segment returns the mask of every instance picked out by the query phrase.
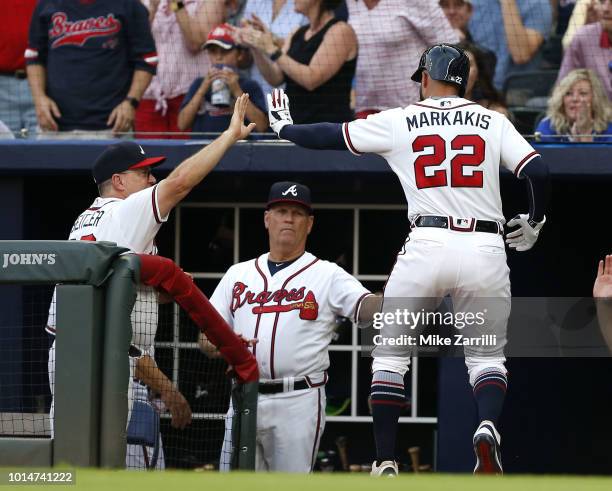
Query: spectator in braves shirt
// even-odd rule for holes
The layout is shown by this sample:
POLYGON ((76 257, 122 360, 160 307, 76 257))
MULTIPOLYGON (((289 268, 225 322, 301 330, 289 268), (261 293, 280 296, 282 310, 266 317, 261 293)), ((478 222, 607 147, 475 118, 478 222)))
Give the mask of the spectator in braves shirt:
POLYGON ((70 138, 83 132, 89 137, 110 137, 114 134, 130 131, 139 102, 156 69, 157 55, 149 24, 147 9, 137 0, 111 1, 87 0, 41 0, 35 8, 30 25, 29 44, 25 52, 28 78, 35 104, 38 121, 43 132, 71 132, 61 136, 70 138))

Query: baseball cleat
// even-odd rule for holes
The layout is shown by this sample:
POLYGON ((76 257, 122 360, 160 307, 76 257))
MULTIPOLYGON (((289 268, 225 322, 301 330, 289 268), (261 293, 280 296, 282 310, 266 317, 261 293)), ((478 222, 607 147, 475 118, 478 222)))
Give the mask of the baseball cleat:
POLYGON ((380 477, 396 477, 398 474, 398 464, 394 461, 384 461, 377 465, 377 461, 374 461, 372 465, 372 469, 370 473, 371 476, 380 477))
POLYGON ((473 445, 476 458, 476 465, 474 470, 474 474, 495 474, 499 475, 503 474, 501 459, 500 446, 501 438, 494 425, 491 421, 485 420, 480 424, 473 437, 473 445))

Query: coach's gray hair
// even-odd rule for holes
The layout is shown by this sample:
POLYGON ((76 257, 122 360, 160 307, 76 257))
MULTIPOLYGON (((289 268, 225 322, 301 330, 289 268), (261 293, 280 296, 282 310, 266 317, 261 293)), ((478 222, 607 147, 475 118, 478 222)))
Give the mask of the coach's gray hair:
POLYGON ((99 197, 103 197, 108 193, 110 189, 112 184, 112 181, 113 180, 109 179, 97 185, 98 189, 99 197))
POLYGON ((595 73, 588 69, 577 69, 569 72, 558 84, 553 90, 548 106, 547 115, 550 119, 553 127, 558 134, 569 134, 572 124, 568 119, 564 109, 564 97, 574 84, 584 80, 589 82, 592 90, 592 106, 593 129, 598 133, 605 131, 611 118, 612 113, 609 101, 601 83, 599 79, 595 73))

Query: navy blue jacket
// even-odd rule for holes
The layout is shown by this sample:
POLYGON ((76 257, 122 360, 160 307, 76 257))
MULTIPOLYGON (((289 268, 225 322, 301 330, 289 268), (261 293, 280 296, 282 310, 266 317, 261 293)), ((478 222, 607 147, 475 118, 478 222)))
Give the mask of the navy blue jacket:
POLYGON ((143 70, 155 74, 157 59, 155 44, 150 29, 147 9, 137 0, 39 0, 32 17, 29 36, 29 45, 26 51, 26 64, 44 64, 47 73, 46 94, 56 102, 62 115, 58 122, 60 130, 71 130, 75 129, 94 130, 108 129, 106 122, 111 112, 127 95, 132 79, 134 70, 143 70))

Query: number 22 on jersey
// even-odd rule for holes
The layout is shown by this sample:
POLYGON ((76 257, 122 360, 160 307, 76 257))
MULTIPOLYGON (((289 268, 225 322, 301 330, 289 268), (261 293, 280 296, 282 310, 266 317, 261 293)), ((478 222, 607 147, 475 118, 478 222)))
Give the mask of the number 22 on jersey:
MULTIPOLYGON (((483 188, 483 170, 473 170, 472 175, 464 174, 465 167, 476 167, 483 163, 485 156, 485 141, 478 135, 458 135, 450 141, 450 149, 463 151, 454 156, 450 163, 450 187, 468 187, 483 188)), ((414 162, 415 178, 417 189, 448 186, 449 180, 446 169, 435 170, 431 175, 427 175, 426 168, 438 166, 444 163, 447 153, 447 143, 440 135, 420 135, 412 142, 412 150, 416 153, 422 152, 427 149, 433 149, 432 153, 418 156, 414 162)))

